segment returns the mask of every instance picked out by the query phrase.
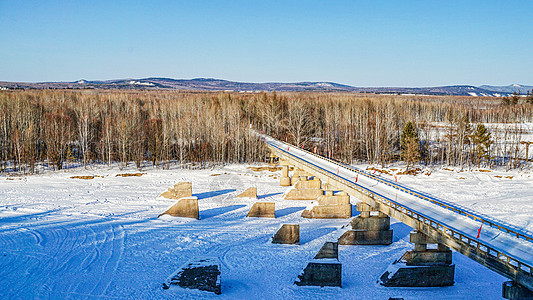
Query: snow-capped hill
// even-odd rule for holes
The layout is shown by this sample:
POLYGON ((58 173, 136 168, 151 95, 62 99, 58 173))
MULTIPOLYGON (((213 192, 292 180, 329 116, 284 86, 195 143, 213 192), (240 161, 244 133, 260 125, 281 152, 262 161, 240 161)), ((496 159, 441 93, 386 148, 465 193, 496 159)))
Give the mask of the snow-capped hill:
POLYGON ((533 90, 533 86, 530 86, 518 84, 510 84, 512 85, 502 86, 497 86, 483 85, 479 87, 487 90, 504 94, 511 94, 515 92, 522 94, 526 94, 528 90, 529 91, 533 90))

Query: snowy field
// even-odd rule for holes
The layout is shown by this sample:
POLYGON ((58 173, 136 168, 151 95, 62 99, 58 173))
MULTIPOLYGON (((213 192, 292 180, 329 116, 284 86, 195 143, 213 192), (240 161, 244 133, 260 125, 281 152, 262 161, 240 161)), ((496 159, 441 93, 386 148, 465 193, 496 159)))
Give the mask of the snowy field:
MULTIPOLYGON (((506 279, 457 253, 452 257, 456 266, 455 286, 440 288, 387 288, 375 283, 391 263, 414 246, 408 242, 410 227, 391 219, 394 238, 391 246, 339 246, 339 257, 343 270, 342 288, 297 287, 293 282, 324 242, 336 240, 349 220, 312 220, 301 218, 300 213, 311 201, 286 201, 281 196, 288 189, 279 185, 279 172, 254 172, 242 164, 205 170, 146 169, 141 177, 116 177, 120 173, 135 173, 134 169, 122 170, 103 167, 87 170, 81 168, 22 177, 0 177, 0 294, 3 298, 104 299, 307 299, 311 298, 384 299, 399 297, 406 299, 501 299, 501 285, 506 279), (192 257, 217 256, 222 264, 222 295, 186 289, 163 290, 162 284, 174 271, 192 257), (193 181, 193 193, 199 200, 201 221, 168 217, 156 217, 175 201, 156 197, 178 181, 193 181), (254 201, 233 198, 250 186, 257 186, 259 200, 276 202, 276 219, 245 218, 254 201), (300 223, 301 245, 277 245, 270 242, 271 237, 283 223, 300 223), (70 179, 74 175, 101 175, 90 180, 70 179)), ((431 171, 431 175, 399 176, 400 182, 533 232, 532 173, 525 171, 506 172, 452 171, 442 169, 431 171)))

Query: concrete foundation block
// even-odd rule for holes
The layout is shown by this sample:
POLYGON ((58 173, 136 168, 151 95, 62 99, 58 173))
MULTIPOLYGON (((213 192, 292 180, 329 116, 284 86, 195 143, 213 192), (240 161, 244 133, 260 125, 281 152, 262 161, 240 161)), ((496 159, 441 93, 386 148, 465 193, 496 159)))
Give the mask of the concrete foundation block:
POLYGON ((297 224, 283 224, 281 228, 275 234, 272 239, 272 243, 281 244, 299 244, 299 225, 297 224))
POLYGON ((218 258, 213 258, 210 257, 206 258, 189 261, 168 278, 166 282, 162 284, 164 289, 168 289, 172 286, 177 286, 183 288, 196 289, 204 291, 213 292, 216 294, 221 294, 220 265, 218 258))
POLYGON ((502 297, 506 299, 516 300, 520 299, 521 300, 533 300, 533 291, 530 290, 520 285, 513 281, 507 281, 503 283, 502 290, 502 297))
POLYGON ((337 259, 338 261, 338 243, 336 242, 325 242, 321 249, 319 251, 315 256, 314 259, 337 259))
POLYGON ((381 277, 379 281, 380 284, 388 287, 435 287, 450 286, 454 284, 454 279, 455 265, 443 265, 421 266, 408 266, 404 263, 398 262, 391 265, 385 273, 381 277))
POLYGON ((250 198, 257 199, 257 188, 255 187, 250 187, 243 192, 236 196, 236 198, 250 198))
POLYGON ((311 176, 310 174, 301 169, 297 168, 294 170, 293 177, 295 178, 311 176))
POLYGON ((367 212, 376 211, 376 209, 375 209, 369 205, 363 202, 360 202, 356 204, 356 210, 362 212, 367 212))
POLYGON ((350 199, 348 195, 327 195, 329 194, 327 193, 332 191, 326 191, 326 194, 318 198, 318 204, 321 205, 343 205, 350 204, 350 199))
POLYGON ((319 178, 315 178, 311 180, 308 180, 307 177, 300 177, 300 180, 297 181, 295 185, 295 188, 298 189, 321 189, 321 185, 322 185, 321 181, 319 178))
POLYGON ((171 216, 178 217, 192 218, 199 219, 199 214, 198 201, 197 197, 185 197, 187 198, 182 198, 164 212, 157 217, 167 214, 171 216))
POLYGON ((420 266, 427 265, 452 265, 452 251, 450 250, 444 251, 440 251, 436 249, 430 249, 422 252, 416 251, 407 251, 402 258, 408 266, 411 265, 416 265, 420 266))
POLYGON ((282 176, 281 178, 280 176, 280 186, 291 186, 291 179, 290 177, 286 177, 282 176))
POLYGON ((180 199, 184 197, 191 197, 192 195, 192 183, 190 182, 179 182, 174 185, 174 186, 169 188, 163 193, 159 196, 169 199, 180 199))
POLYGON ((414 244, 435 244, 438 242, 432 239, 428 236, 415 230, 411 232, 410 233, 410 242, 414 244))
POLYGON ((393 230, 381 230, 377 231, 363 230, 347 230, 338 240, 339 245, 388 245, 392 244, 393 230))
POLYGON ((331 286, 342 287, 342 281, 341 279, 342 275, 342 265, 338 260, 334 259, 316 259, 310 262, 309 262, 307 266, 303 271, 298 277, 298 281, 293 283, 299 286, 331 286))
POLYGON ((310 210, 305 210, 302 213, 302 217, 308 218, 321 219, 326 219, 347 218, 351 218, 352 214, 352 207, 350 203, 345 205, 321 205, 315 206, 310 210))
POLYGON ((385 230, 390 230, 390 217, 369 216, 365 218, 361 217, 357 217, 353 219, 350 223, 353 230, 370 230, 374 231, 385 230))
POLYGON ((316 200, 321 196, 323 195, 323 190, 317 189, 292 189, 285 195, 284 199, 289 200, 316 200))
POLYGON ((253 205, 249 212, 248 211, 247 217, 254 217, 271 218, 275 218, 275 203, 273 202, 257 202, 253 204, 253 205))

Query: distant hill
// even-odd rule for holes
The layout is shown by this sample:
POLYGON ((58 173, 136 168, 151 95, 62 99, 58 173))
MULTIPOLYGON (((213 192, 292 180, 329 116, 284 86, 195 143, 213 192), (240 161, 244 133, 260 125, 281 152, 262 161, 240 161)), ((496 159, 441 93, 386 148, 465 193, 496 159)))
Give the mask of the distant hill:
POLYGON ((501 86, 497 86, 483 85, 479 87, 486 90, 497 92, 500 93, 507 93, 511 94, 514 92, 524 94, 528 91, 532 91, 533 90, 533 86, 529 86, 517 84, 511 84, 513 85, 501 86))
POLYGON ((177 79, 152 77, 140 79, 123 79, 100 81, 93 81, 81 80, 74 82, 44 82, 36 83, 14 82, 0 82, 0 89, 121 89, 176 90, 223 91, 255 92, 262 91, 284 91, 303 92, 307 91, 318 92, 348 92, 390 94, 413 94, 438 95, 482 96, 499 97, 511 94, 515 91, 524 93, 528 90, 532 90, 533 86, 514 85, 504 86, 492 86, 484 85, 479 87, 464 85, 413 88, 403 87, 357 87, 331 82, 307 82, 285 83, 278 82, 258 83, 239 82, 207 78, 185 79, 177 79))

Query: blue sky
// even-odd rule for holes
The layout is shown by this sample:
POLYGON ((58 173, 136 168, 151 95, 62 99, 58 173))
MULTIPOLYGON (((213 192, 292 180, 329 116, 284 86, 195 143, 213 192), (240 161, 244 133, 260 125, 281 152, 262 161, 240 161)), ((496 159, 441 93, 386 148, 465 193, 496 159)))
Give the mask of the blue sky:
POLYGON ((457 84, 484 84, 505 85, 513 83, 533 84, 533 1, 250 1, 21 1, 0 0, 0 81, 65 81, 148 77, 153 76, 180 78, 208 77, 251 82, 331 81, 358 86, 427 86, 457 84))

